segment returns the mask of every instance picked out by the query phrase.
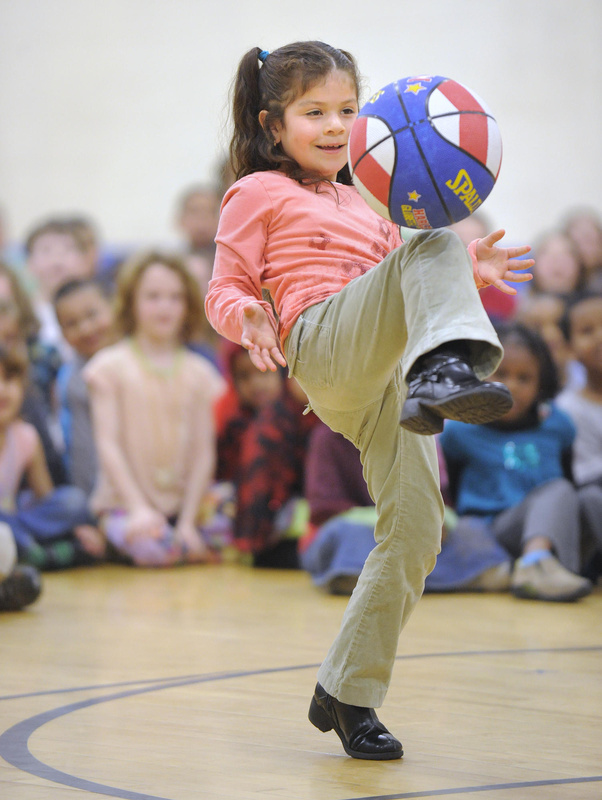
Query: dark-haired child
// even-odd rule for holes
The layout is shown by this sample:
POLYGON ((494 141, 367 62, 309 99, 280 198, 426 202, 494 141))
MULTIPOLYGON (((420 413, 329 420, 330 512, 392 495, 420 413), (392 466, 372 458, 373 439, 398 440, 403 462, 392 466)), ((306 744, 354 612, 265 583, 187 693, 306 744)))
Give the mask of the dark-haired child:
POLYGON ((423 591, 425 576, 432 570, 440 544, 443 505, 440 496, 436 451, 430 435, 441 430, 445 416, 478 422, 498 417, 512 402, 505 387, 482 380, 496 367, 502 351, 478 295, 477 286, 493 285, 514 295, 515 291, 504 282, 529 280, 512 269, 531 267, 532 261, 517 262, 530 248, 497 248, 504 231, 497 231, 472 244, 473 261, 458 236, 446 230, 420 231, 403 247, 398 227, 369 209, 353 186, 347 165, 349 133, 358 113, 360 77, 352 55, 322 42, 296 42, 269 53, 254 47, 240 61, 234 88, 231 154, 238 179, 226 193, 221 210, 214 271, 206 300, 207 317, 219 333, 247 348, 256 367, 262 371, 288 365, 318 416, 360 448, 365 475, 377 508, 376 540, 345 613, 340 632, 321 667, 308 716, 321 731, 335 730, 349 756, 379 760, 401 758, 402 745, 379 721, 374 710, 385 698, 396 656, 399 634, 423 591))
POLYGON ((580 389, 566 389, 557 398, 558 405, 570 415, 577 429, 572 465, 575 482, 580 488, 580 495, 589 495, 592 508, 591 518, 586 521, 590 534, 590 542, 584 542, 585 557, 592 556, 592 549, 602 554, 602 449, 602 292, 585 292, 569 300, 562 326, 574 357, 584 368, 587 376, 585 386, 580 389))
POLYGON ((83 377, 83 369, 93 355, 112 342, 112 329, 113 317, 111 305, 101 284, 92 278, 66 282, 55 295, 54 304, 57 318, 65 339, 74 351, 74 358, 62 366, 57 379, 59 413, 65 449, 65 460, 70 482, 79 487, 90 497, 96 482, 97 474, 97 460, 87 385, 83 377))
POLYGON ((478 426, 452 421, 446 423, 441 439, 457 514, 461 517, 475 517, 488 523, 495 538, 516 560, 511 579, 511 589, 516 597, 543 600, 571 601, 587 595, 591 590, 591 583, 577 574, 581 567, 581 515, 588 500, 580 497, 571 480, 570 468, 575 430, 570 418, 551 401, 558 389, 556 369, 548 348, 537 333, 519 324, 497 329, 504 348, 504 356, 494 375, 510 389, 513 399, 512 409, 495 422, 478 426))

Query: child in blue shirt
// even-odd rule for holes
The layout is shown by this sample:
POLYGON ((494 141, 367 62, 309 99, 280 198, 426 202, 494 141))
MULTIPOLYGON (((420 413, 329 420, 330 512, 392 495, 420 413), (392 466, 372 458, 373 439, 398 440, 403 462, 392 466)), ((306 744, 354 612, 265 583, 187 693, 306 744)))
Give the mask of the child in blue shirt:
POLYGON ((457 514, 461 516, 475 516, 490 523, 492 535, 516 560, 511 580, 512 593, 517 597, 544 600, 569 601, 583 597, 591 591, 591 583, 577 574, 581 566, 581 515, 588 497, 581 497, 572 482, 571 460, 575 429, 571 419, 551 402, 558 389, 557 375, 549 350, 538 334, 518 323, 498 329, 505 353, 493 379, 508 386, 513 398, 512 409, 495 422, 484 425, 473 425, 452 421, 446 423, 441 439, 457 514))

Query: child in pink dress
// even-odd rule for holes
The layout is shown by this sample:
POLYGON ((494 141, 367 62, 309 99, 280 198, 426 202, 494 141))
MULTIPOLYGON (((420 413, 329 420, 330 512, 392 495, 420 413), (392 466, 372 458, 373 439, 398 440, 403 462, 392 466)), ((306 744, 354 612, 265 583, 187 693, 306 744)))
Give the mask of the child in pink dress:
POLYGON ((203 531, 202 505, 214 476, 216 452, 212 405, 224 388, 224 381, 209 362, 184 347, 201 316, 201 302, 196 283, 180 258, 149 252, 134 258, 122 268, 118 279, 116 321, 124 339, 94 355, 83 372, 89 387, 94 431, 99 461, 99 481, 92 498, 92 509, 100 516, 102 529, 113 546, 136 565, 165 566, 183 562, 206 561, 212 553, 203 531))

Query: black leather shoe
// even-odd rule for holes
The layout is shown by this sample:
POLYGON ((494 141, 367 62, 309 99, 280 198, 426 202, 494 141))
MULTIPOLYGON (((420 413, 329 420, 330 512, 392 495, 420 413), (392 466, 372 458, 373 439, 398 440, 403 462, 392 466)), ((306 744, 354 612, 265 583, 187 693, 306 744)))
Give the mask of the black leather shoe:
POLYGON ((513 404, 512 395, 503 383, 479 381, 467 360, 457 355, 441 352, 427 355, 418 361, 408 375, 408 394, 402 409, 400 426, 417 434, 428 435, 443 431, 443 420, 447 418, 473 424, 483 424, 495 420, 509 411, 513 404))
POLYGON ((374 709, 344 704, 326 692, 318 682, 311 703, 308 716, 311 723, 324 733, 334 729, 341 741, 345 752, 353 758, 371 760, 389 760, 398 759, 403 756, 403 749, 401 744, 379 721, 374 709))

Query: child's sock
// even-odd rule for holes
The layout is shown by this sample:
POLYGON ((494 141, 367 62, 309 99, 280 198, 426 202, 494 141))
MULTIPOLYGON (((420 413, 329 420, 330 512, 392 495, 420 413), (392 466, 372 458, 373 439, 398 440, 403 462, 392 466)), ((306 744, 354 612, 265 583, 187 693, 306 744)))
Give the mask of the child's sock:
POLYGON ((523 567, 530 566, 552 556, 549 550, 542 549, 538 549, 525 554, 518 560, 518 564, 523 567))

